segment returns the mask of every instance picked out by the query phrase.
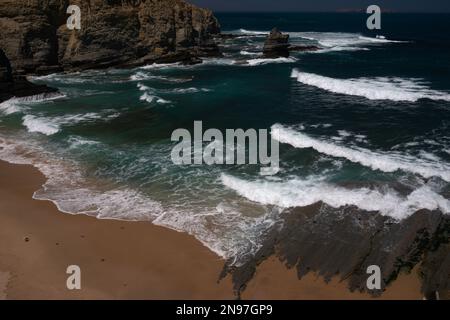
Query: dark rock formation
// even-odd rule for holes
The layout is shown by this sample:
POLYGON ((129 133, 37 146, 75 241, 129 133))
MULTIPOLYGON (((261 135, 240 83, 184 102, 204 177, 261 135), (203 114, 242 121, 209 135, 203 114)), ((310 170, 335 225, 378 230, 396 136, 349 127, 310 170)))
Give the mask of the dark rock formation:
POLYGON ((0 49, 0 103, 13 97, 22 97, 35 95, 50 94, 57 92, 57 90, 43 85, 37 85, 33 84, 26 80, 26 78, 22 76, 13 76, 11 65, 3 50, 0 49))
POLYGON ((263 51, 264 57, 269 58, 289 57, 290 52, 294 51, 298 52, 311 51, 315 51, 320 49, 319 47, 310 45, 308 46, 303 46, 299 45, 293 46, 289 44, 289 34, 283 34, 276 28, 274 28, 267 37, 264 46, 263 51))
POLYGON ((289 46, 290 48, 289 39, 289 34, 283 34, 275 27, 270 33, 267 38, 264 45, 263 52, 265 57, 268 58, 289 57, 289 46))
POLYGON ((198 57, 220 55, 219 51, 213 39, 213 35, 220 33, 220 25, 210 10, 201 9, 182 0, 2 0, 0 4, 0 47, 6 52, 16 73, 20 74, 35 73, 46 73, 64 70, 77 70, 115 66, 133 66, 162 61, 183 61, 187 63, 199 62, 198 57), (69 30, 65 24, 70 15, 65 12, 69 5, 78 5, 81 10, 81 30, 69 30))
POLYGON ((3 50, 0 49, 0 83, 5 83, 13 81, 12 76, 12 71, 10 62, 3 51, 3 50))
POLYGON ((374 295, 380 295, 385 288, 396 279, 400 272, 411 272, 416 265, 422 282, 422 291, 425 297, 432 299, 438 296, 442 299, 450 299, 450 217, 439 212, 422 210, 402 221, 398 222, 377 213, 363 212, 353 207, 334 209, 322 203, 308 207, 288 210, 283 214, 284 222, 268 232, 264 244, 253 259, 238 267, 225 265, 222 276, 231 273, 236 295, 239 296, 253 276, 258 265, 274 253, 288 268, 296 268, 299 278, 312 271, 323 277, 327 281, 337 275, 348 282, 350 290, 367 291, 366 282, 369 275, 366 272, 368 265, 378 265, 382 270, 382 290, 369 292, 374 295))

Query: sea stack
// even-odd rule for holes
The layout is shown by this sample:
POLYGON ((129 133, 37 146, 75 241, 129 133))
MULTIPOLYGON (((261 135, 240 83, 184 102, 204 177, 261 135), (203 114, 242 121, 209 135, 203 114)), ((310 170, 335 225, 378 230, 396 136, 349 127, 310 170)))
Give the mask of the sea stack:
POLYGON ((72 71, 113 67, 129 67, 163 61, 180 61, 184 63, 198 63, 200 57, 221 55, 213 39, 214 35, 220 33, 220 25, 210 10, 199 8, 182 0, 123 0, 119 1, 89 0, 63 0, 59 1, 49 0, 3 0, 0 6, 0 46, 9 57, 15 74, 43 74, 59 71, 72 71), (70 30, 66 23, 70 15, 65 12, 70 5, 76 5, 80 8, 81 28, 70 30))
POLYGON ((289 39, 289 35, 281 33, 277 28, 273 28, 266 40, 263 49, 263 53, 266 58, 270 58, 289 57, 289 46, 290 48, 289 39))

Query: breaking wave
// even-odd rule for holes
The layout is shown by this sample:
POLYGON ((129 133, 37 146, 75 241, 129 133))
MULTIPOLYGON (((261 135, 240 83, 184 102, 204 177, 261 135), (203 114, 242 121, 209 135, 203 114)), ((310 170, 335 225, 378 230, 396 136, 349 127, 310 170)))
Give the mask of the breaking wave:
POLYGON ((28 105, 36 103, 40 103, 54 100, 67 97, 63 94, 59 93, 44 93, 42 94, 23 97, 14 97, 1 103, 0 104, 0 110, 5 114, 10 114, 22 111, 24 105, 28 105))
POLYGON ((60 131, 62 125, 71 125, 83 122, 98 121, 107 121, 115 118, 119 116, 119 113, 111 113, 107 114, 99 113, 88 113, 84 114, 78 114, 62 116, 54 117, 41 117, 29 114, 24 116, 22 119, 23 121, 23 125, 27 128, 28 132, 35 133, 41 133, 48 136, 55 134, 60 131))
POLYGON ((293 69, 291 76, 301 83, 319 88, 331 92, 341 94, 364 97, 371 100, 380 100, 403 101, 415 102, 421 99, 441 100, 450 101, 450 93, 444 92, 431 89, 420 79, 414 78, 406 79, 395 77, 360 78, 340 79, 327 77, 311 73, 301 72, 297 69, 293 69))
POLYGON ((271 127, 272 131, 272 137, 282 143, 288 144, 296 148, 312 148, 320 153, 335 157, 344 158, 352 162, 357 163, 375 170, 379 170, 385 172, 394 172, 400 170, 420 175, 426 178, 430 178, 436 176, 450 183, 450 166, 440 161, 434 161, 394 152, 390 152, 372 151, 364 148, 356 147, 348 147, 316 138, 311 137, 306 134, 299 132, 279 124, 276 124, 271 127))
POLYGON ((366 211, 376 211, 396 219, 403 219, 421 209, 440 210, 444 213, 450 213, 450 202, 427 186, 423 186, 415 190, 406 196, 402 196, 392 189, 384 190, 371 189, 367 188, 349 189, 333 185, 320 178, 315 177, 303 180, 299 179, 292 179, 287 181, 277 182, 264 180, 248 181, 225 174, 221 174, 221 180, 223 184, 249 200, 266 205, 273 205, 284 208, 295 207, 304 207, 319 202, 323 202, 332 207, 337 208, 347 206, 355 206, 366 211))
POLYGON ((259 58, 255 59, 251 59, 247 61, 248 65, 252 66, 256 66, 261 65, 273 63, 293 63, 297 61, 297 59, 290 57, 292 58, 287 58, 281 57, 279 58, 271 59, 259 58))

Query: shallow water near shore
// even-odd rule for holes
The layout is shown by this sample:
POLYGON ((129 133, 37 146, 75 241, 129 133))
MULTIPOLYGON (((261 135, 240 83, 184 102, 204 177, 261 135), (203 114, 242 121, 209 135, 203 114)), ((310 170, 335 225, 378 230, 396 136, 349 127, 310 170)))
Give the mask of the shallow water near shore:
POLYGON ((448 15, 387 15, 381 39, 366 31, 363 16, 350 14, 342 24, 341 15, 325 14, 218 14, 224 31, 238 35, 235 39, 225 40, 221 46, 225 57, 207 59, 199 66, 153 65, 127 70, 109 70, 33 77, 32 81, 59 88, 63 95, 32 100, 11 100, 0 104, 1 159, 13 162, 34 164, 48 177, 47 183, 35 193, 35 198, 53 200, 60 210, 69 213, 82 213, 102 218, 152 221, 156 224, 192 234, 213 251, 239 265, 248 260, 261 246, 262 241, 287 208, 308 206, 320 201, 334 208, 354 206, 363 211, 374 211, 397 220, 404 219, 421 209, 450 213, 450 74, 448 26, 448 15), (192 165, 179 167, 171 162, 170 153, 175 143, 170 141, 171 132, 178 128, 192 129, 195 120, 202 120, 204 129, 251 128, 276 130, 280 146, 280 172, 274 177, 259 176, 259 166, 192 165), (322 50, 309 53, 295 53, 290 58, 264 59, 260 54, 266 33, 275 26, 290 34, 292 44, 318 45, 322 50), (426 22, 420 29, 416 24, 418 19, 426 22))

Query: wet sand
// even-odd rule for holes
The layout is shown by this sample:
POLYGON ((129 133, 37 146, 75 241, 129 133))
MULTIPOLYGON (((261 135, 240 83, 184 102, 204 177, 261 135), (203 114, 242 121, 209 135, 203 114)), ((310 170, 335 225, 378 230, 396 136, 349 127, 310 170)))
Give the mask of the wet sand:
MULTIPOLYGON (((258 267, 255 275, 242 295, 242 299, 279 299, 290 300, 294 299, 311 300, 361 300, 374 299, 368 293, 350 292, 347 288, 347 283, 339 281, 337 277, 333 278, 331 282, 325 283, 324 279, 310 272, 300 280, 298 280, 296 268, 288 269, 276 258, 272 257, 265 261, 258 267)), ((420 291, 421 284, 419 279, 416 275, 416 270, 412 270, 411 274, 401 274, 397 280, 377 299, 386 300, 418 300, 422 299, 422 295, 420 291)))
MULTIPOLYGON (((0 299, 231 299, 235 299, 230 278, 217 282, 224 263, 222 259, 210 251, 192 236, 153 225, 147 222, 128 222, 97 219, 82 215, 70 215, 59 212, 52 202, 33 200, 31 195, 44 183, 45 178, 37 169, 27 165, 13 165, 0 161, 0 299), (66 286, 67 277, 66 270, 69 265, 78 265, 81 269, 81 290, 68 290, 66 286)), ((288 270, 275 258, 262 263, 241 297, 245 299, 366 299, 371 297, 365 294, 348 292, 345 283, 333 282, 329 284, 311 274, 298 281, 294 270, 288 270)), ((382 298, 407 299, 421 299, 419 279, 413 274, 403 275, 388 289, 382 298)))

